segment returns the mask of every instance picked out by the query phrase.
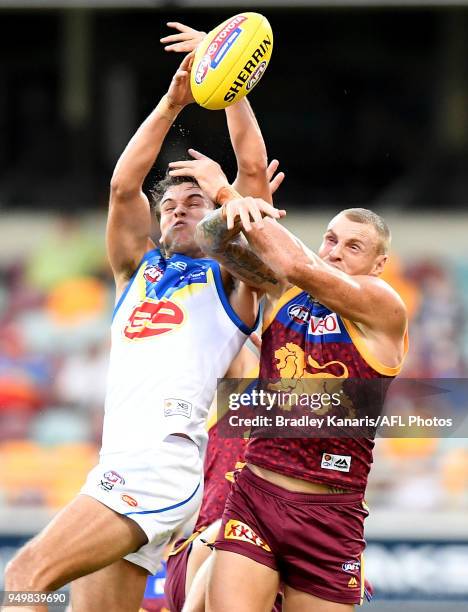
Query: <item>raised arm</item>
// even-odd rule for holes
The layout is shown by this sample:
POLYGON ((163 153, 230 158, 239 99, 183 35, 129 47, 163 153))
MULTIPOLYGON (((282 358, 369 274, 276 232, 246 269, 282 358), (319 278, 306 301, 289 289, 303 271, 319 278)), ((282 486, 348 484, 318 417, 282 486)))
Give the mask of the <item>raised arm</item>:
MULTIPOLYGON (((237 103, 225 109, 230 138, 237 161, 237 175, 233 185, 237 192, 243 196, 260 197, 271 203, 272 199, 267 172, 267 152, 260 128, 253 111, 247 99, 244 98, 237 103)), ((177 32, 161 39, 166 51, 181 52, 187 52, 194 51, 199 44, 206 36, 205 32, 199 31, 179 22, 168 22, 166 25, 177 32)))
POLYGON ((232 229, 228 229, 226 217, 226 208, 219 208, 205 217, 197 226, 196 240, 206 254, 219 262, 231 275, 263 293, 267 293, 275 296, 283 293, 287 282, 286 277, 275 274, 270 267, 255 254, 245 237, 241 232, 242 226, 241 222, 237 221, 232 229))
POLYGON ((243 98, 239 102, 225 109, 230 138, 237 161, 237 175, 232 187, 242 196, 252 196, 262 198, 272 204, 272 198, 267 175, 267 168, 268 164, 266 146, 257 120, 247 98, 243 98))
POLYGON ((151 216, 149 202, 142 189, 144 180, 151 169, 159 153, 163 142, 172 124, 181 110, 192 101, 189 83, 190 56, 186 56, 172 80, 167 93, 139 128, 128 144, 117 163, 111 180, 109 209, 106 239, 109 259, 113 270, 118 293, 123 289, 146 251, 153 245, 150 240, 151 216))

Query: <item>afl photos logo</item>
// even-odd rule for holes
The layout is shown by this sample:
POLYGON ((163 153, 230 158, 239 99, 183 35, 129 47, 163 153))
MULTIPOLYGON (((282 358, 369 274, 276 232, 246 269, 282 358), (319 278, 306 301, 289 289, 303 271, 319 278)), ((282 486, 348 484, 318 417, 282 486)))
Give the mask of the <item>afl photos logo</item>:
POLYGON ((160 301, 156 301, 148 298, 135 307, 130 316, 128 322, 123 331, 125 337, 131 340, 142 339, 166 333, 182 325, 185 319, 185 314, 181 307, 169 300, 164 299, 160 301))

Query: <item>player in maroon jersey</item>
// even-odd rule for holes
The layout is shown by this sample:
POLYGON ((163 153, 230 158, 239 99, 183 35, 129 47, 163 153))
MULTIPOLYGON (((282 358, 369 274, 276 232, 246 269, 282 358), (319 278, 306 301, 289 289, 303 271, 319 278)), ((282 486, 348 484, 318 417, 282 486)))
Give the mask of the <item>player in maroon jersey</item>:
MULTIPOLYGON (((387 259, 390 233, 383 219, 371 211, 359 208, 343 210, 330 221, 317 255, 278 223, 262 218, 258 199, 245 198, 230 201, 199 224, 198 238, 201 248, 228 268, 231 273, 266 294, 260 373, 262 379, 390 379, 399 373, 407 346, 407 318, 405 306, 396 292, 379 278, 387 259)), ((373 438, 369 437, 271 438, 251 438, 246 451, 247 466, 241 473, 230 492, 217 541, 207 598, 207 611, 254 612, 269 609, 281 580, 284 584, 285 609, 303 612, 348 612, 363 600, 364 585, 362 553, 364 549, 363 523, 367 513, 363 498, 372 459, 373 438)), ((173 163, 173 173, 183 172, 195 177, 209 192, 211 177, 221 170, 198 152, 192 152, 193 161, 173 163)))

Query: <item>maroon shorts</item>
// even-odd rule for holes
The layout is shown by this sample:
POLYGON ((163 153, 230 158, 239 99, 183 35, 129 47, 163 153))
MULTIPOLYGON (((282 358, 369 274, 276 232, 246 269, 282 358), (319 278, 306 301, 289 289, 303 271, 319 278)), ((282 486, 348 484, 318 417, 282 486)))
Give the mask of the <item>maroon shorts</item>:
MULTIPOLYGON (((199 535, 201 532, 196 532, 187 540, 181 539, 175 543, 173 551, 168 558, 166 578, 164 590, 167 603, 171 612, 181 612, 185 601, 186 574, 188 561, 192 546, 193 539, 199 535)), ((281 612, 282 608, 282 599, 279 593, 271 612, 281 612)))
POLYGON ((227 500, 220 530, 215 545, 216 549, 238 553, 269 567, 279 572, 282 583, 325 600, 341 603, 361 604, 364 594, 364 578, 362 574, 362 554, 365 547, 363 536, 364 520, 368 514, 361 493, 341 494, 307 494, 288 491, 257 476, 249 468, 244 468, 237 476, 227 500))

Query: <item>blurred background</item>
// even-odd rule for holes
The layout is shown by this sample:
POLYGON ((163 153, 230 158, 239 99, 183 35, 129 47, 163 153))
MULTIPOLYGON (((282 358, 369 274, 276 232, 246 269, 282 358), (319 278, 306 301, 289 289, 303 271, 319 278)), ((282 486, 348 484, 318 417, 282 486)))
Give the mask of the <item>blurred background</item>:
MULTIPOLYGON (((105 254, 104 233, 109 181, 116 161, 132 133, 164 93, 181 58, 164 52, 158 40, 167 33, 166 21, 175 20, 206 31, 240 10, 257 10, 269 17, 275 37, 274 56, 260 86, 250 96, 266 140, 270 158, 277 157, 287 175, 276 201, 289 210, 286 224, 314 249, 330 217, 343 207, 365 206, 385 215, 395 238, 386 278, 404 297, 411 315, 410 350, 403 375, 414 378, 465 378, 468 365, 468 0, 300 0, 256 3, 211 1, 105 0, 0 0, 0 588, 4 566, 16 548, 76 494, 97 457, 100 441, 114 286, 105 254)), ((368 494, 369 503, 367 572, 386 611, 384 599, 468 601, 468 439, 454 438, 378 439, 368 494)), ((211 112, 192 106, 179 115, 148 183, 164 174, 167 162, 184 156, 189 145, 217 159, 233 179, 234 163, 223 112, 211 112)))

